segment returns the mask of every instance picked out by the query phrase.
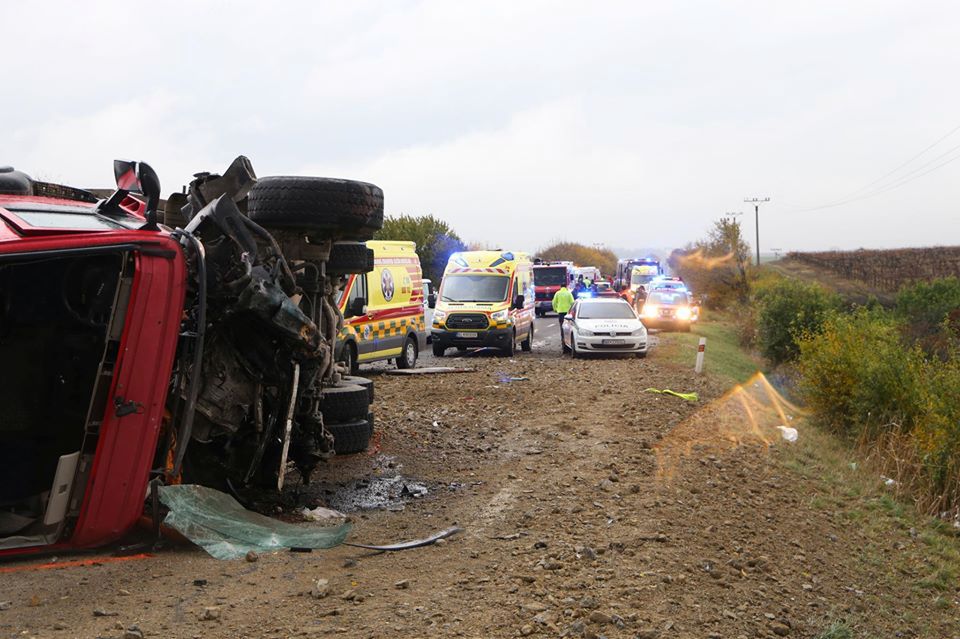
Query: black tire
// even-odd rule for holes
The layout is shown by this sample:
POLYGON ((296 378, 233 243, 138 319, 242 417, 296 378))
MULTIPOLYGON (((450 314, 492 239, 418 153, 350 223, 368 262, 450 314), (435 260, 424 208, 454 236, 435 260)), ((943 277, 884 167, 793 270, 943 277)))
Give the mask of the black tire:
POLYGON ((365 414, 363 418, 354 421, 342 423, 325 423, 326 428, 334 438, 334 449, 337 455, 352 454, 362 452, 368 447, 371 435, 371 424, 367 419, 369 414, 365 414))
POLYGON ((577 351, 575 341, 572 337, 571 339, 571 343, 570 350, 573 359, 579 359, 581 356, 579 352, 577 351))
POLYGON ((457 346, 456 348, 458 352, 465 352, 468 350, 466 346, 457 346))
POLYGON ((367 414, 368 430, 372 438, 375 431, 375 424, 374 415, 372 412, 367 414))
POLYGON ((639 359, 645 359, 647 355, 647 352, 639 352, 641 353, 637 353, 636 356, 639 359))
POLYGON ((346 368, 349 375, 356 376, 359 372, 359 364, 357 361, 357 350, 355 345, 351 340, 350 342, 345 343, 341 352, 340 361, 346 364, 346 368))
POLYGON ((362 386, 350 384, 342 384, 337 386, 323 389, 321 393, 320 408, 325 423, 330 422, 335 423, 348 422, 363 418, 368 414, 370 402, 368 390, 362 386))
POLYGON ((535 309, 535 316, 539 318, 544 316, 544 312, 540 309, 535 309))
POLYGON ((351 375, 341 377, 343 384, 357 385, 367 389, 369 398, 369 404, 373 405, 375 398, 375 393, 373 380, 363 377, 351 375))
POLYGON ((395 360, 398 369, 411 369, 415 367, 418 355, 418 346, 416 338, 412 335, 407 337, 404 343, 401 354, 395 360))
POLYGON ((509 342, 507 346, 503 348, 503 352, 505 356, 512 357, 516 354, 516 335, 513 331, 510 336, 509 342))
POLYGON ((561 348, 562 354, 566 354, 571 352, 571 349, 563 342, 562 335, 561 337, 561 348))
POLYGON ((531 352, 532 348, 532 344, 534 335, 534 329, 532 321, 530 327, 528 331, 527 338, 521 342, 521 348, 523 352, 531 352))
POLYGON ((442 346, 435 341, 432 345, 433 356, 438 357, 443 357, 445 352, 446 348, 442 346))
POLYGON ((367 248, 363 242, 335 242, 332 247, 329 260, 327 261, 326 268, 327 273, 335 275, 361 274, 371 272, 374 267, 374 254, 372 249, 367 248))
POLYGON ((330 178, 291 176, 275 176, 260 178, 250 191, 248 198, 248 214, 251 219, 265 227, 313 231, 345 231, 344 235, 353 239, 362 240, 370 239, 383 225, 383 192, 378 186, 363 182, 330 178))

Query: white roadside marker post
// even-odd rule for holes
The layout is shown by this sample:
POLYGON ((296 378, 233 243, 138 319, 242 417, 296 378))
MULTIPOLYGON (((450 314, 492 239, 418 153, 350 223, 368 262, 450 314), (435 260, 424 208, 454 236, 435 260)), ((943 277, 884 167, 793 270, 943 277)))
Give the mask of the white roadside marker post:
POLYGON ((704 361, 706 341, 706 337, 701 337, 699 340, 696 359, 695 368, 695 372, 698 374, 702 374, 704 365, 704 361))

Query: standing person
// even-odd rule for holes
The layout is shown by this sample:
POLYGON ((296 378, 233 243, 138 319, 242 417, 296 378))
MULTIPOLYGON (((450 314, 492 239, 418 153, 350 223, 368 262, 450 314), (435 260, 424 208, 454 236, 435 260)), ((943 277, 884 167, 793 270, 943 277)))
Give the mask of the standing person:
POLYGON ((558 314, 560 330, 561 346, 562 348, 563 341, 562 332, 565 316, 573 306, 574 300, 572 293, 568 287, 562 286, 555 294, 552 300, 552 308, 558 314))
POLYGON ((623 284, 620 289, 619 296, 620 298, 625 300, 633 307, 633 295, 628 284, 623 284))
POLYGON ((642 313, 644 304, 647 298, 647 293, 645 287, 641 285, 638 288, 635 294, 634 304, 636 310, 638 314, 642 313))

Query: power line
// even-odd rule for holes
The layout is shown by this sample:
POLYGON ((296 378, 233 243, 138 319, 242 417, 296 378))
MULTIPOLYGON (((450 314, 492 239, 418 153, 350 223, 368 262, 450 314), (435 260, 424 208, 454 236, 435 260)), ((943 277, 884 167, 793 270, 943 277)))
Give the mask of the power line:
MULTIPOLYGON (((960 149, 960 145, 955 145, 943 153, 909 172, 883 184, 887 179, 909 165, 958 131, 960 131, 960 125, 957 125, 918 153, 888 172, 862 187, 839 198, 816 206, 797 209, 792 212, 806 212, 830 208, 872 197, 904 185, 912 181, 912 179, 904 179, 912 176, 956 150, 960 149), (872 191, 864 195, 860 196, 864 191, 872 191)), ((915 177, 921 177, 953 161, 952 159, 933 167, 930 171, 925 171, 915 177)))

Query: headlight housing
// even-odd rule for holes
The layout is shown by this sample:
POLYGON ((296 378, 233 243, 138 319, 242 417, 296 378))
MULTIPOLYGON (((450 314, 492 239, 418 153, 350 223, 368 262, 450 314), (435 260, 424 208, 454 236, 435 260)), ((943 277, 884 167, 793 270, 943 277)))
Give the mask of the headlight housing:
POLYGON ((445 318, 446 318, 447 312, 438 310, 435 310, 433 314, 433 323, 438 324, 442 323, 445 318))
POLYGON ((677 318, 682 320, 686 320, 691 318, 691 311, 689 307, 678 307, 676 314, 677 318))
POLYGON ((634 336, 642 336, 646 334, 646 330, 644 326, 641 325, 638 329, 632 331, 631 335, 634 336))
POLYGON ((657 305, 644 305, 643 309, 643 313, 642 313, 644 317, 652 318, 657 317, 659 309, 657 305))
POLYGON ((499 311, 493 312, 490 316, 491 320, 500 322, 505 321, 509 319, 509 309, 504 309, 499 311))
POLYGON ((595 334, 593 331, 582 328, 580 328, 576 327, 576 332, 577 330, 578 335, 585 336, 594 336, 595 334))

